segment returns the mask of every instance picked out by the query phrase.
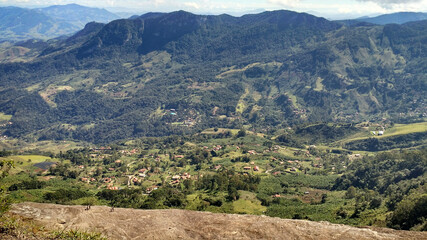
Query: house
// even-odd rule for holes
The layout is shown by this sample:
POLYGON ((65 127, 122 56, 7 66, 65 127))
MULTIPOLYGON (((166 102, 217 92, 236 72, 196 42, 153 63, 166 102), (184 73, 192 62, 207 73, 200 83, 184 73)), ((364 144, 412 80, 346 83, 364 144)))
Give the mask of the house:
POLYGON ((382 136, 384 133, 384 131, 378 131, 378 136, 382 136))
POLYGON ((190 179, 191 177, 191 175, 187 173, 183 173, 181 176, 182 181, 183 180, 190 179))
POLYGON ((173 181, 169 184, 173 184, 172 185, 180 183, 180 180, 176 180, 174 181, 173 181))
POLYGON ((282 196, 280 194, 276 194, 271 197, 275 198, 280 198, 282 196))
POLYGON ((222 166, 223 165, 218 165, 214 167, 215 170, 219 170, 222 166))
POLYGON ((255 150, 251 150, 247 152, 251 155, 253 155, 257 154, 255 150))
POLYGON ((146 192, 149 194, 150 193, 153 191, 158 189, 158 186, 154 185, 154 186, 146 188, 146 192))
POLYGON ((172 175, 172 180, 179 180, 181 177, 178 175, 174 175, 173 177, 172 175))
POLYGON ((255 171, 259 171, 259 167, 258 166, 254 166, 253 170, 255 171))
POLYGON ((247 171, 251 170, 251 167, 250 166, 246 166, 242 168, 247 171))
POLYGON ((184 155, 175 155, 175 158, 184 158, 184 155))

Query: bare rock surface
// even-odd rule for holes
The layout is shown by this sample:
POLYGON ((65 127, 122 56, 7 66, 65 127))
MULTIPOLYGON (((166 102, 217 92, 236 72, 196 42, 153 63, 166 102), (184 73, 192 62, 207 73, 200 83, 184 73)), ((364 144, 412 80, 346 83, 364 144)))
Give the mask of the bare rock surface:
POLYGON ((48 228, 67 229, 75 229, 100 232, 111 239, 130 239, 134 240, 141 239, 291 239, 329 240, 338 239, 354 240, 375 239, 411 239, 418 240, 427 239, 427 233, 420 232, 400 231, 382 228, 358 228, 345 225, 334 224, 327 222, 317 222, 301 220, 292 220, 260 216, 229 214, 220 214, 171 209, 167 210, 144 210, 116 208, 112 212, 110 207, 100 206, 94 206, 89 210, 85 210, 85 206, 68 206, 51 204, 31 203, 27 202, 13 205, 10 212, 19 216, 37 221, 48 228))

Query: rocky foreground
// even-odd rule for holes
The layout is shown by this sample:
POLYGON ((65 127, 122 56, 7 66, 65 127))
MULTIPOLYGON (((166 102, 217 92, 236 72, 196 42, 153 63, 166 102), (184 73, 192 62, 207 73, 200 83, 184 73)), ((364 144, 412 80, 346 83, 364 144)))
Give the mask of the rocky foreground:
POLYGON ((311 239, 315 240, 348 239, 412 239, 416 240, 427 239, 427 233, 419 232, 399 231, 381 228, 359 228, 325 222, 316 222, 301 220, 290 220, 261 216, 226 214, 219 214, 181 210, 144 210, 116 208, 113 212, 110 207, 94 206, 88 211, 82 206, 70 206, 34 203, 21 203, 13 205, 11 213, 40 223, 48 228, 73 229, 101 232, 110 239, 235 239, 311 239))

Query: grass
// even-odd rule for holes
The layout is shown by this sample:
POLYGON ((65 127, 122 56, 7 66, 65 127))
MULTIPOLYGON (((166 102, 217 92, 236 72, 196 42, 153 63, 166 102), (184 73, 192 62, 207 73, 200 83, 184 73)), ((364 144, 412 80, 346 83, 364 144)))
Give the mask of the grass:
MULTIPOLYGON (((405 124, 396 124, 391 128, 387 129, 384 131, 384 135, 380 136, 374 136, 377 138, 383 138, 400 135, 404 135, 412 133, 423 132, 427 131, 427 122, 419 122, 421 123, 405 124)), ((345 143, 357 140, 369 139, 367 138, 374 137, 371 135, 371 131, 365 131, 361 133, 358 133, 349 137, 339 141, 336 143, 345 143)))
POLYGON ((11 156, 4 158, 0 158, 1 159, 13 160, 14 162, 15 168, 11 169, 11 173, 17 173, 21 171, 28 170, 35 164, 38 163, 46 161, 55 161, 49 157, 38 155, 18 155, 16 156, 11 156))
POLYGON ((320 78, 319 76, 316 81, 316 86, 314 90, 316 91, 320 91, 324 90, 324 86, 322 82, 323 82, 324 79, 320 78))
POLYGON ((241 96, 239 101, 236 107, 236 113, 238 113, 242 114, 245 110, 247 107, 247 105, 246 105, 244 100, 249 94, 250 93, 248 88, 245 88, 245 93, 241 96))
POLYGON ((232 129, 222 128, 218 128, 218 131, 214 131, 214 128, 211 128, 207 129, 201 132, 203 134, 212 134, 214 135, 224 133, 227 131, 229 131, 233 134, 231 135, 236 135, 239 131, 239 129, 232 129))
POLYGON ((297 100, 296 96, 288 92, 286 92, 286 94, 292 101, 293 107, 297 109, 299 109, 297 102, 297 100))
POLYGON ((93 145, 84 142, 64 141, 39 141, 34 143, 30 143, 20 147, 21 150, 25 150, 38 149, 41 151, 45 151, 49 152, 58 153, 61 151, 66 152, 67 150, 88 147, 92 146, 93 145))
POLYGON ((256 197, 255 193, 244 191, 239 191, 240 196, 239 200, 233 202, 233 207, 235 212, 238 213, 242 213, 255 215, 259 215, 264 214, 266 210, 267 212, 267 207, 261 205, 261 203, 256 197))
POLYGON ((70 230, 53 230, 42 226, 28 219, 7 215, 0 218, 0 230, 1 228, 0 238, 11 239, 46 239, 69 240, 105 240, 108 239, 100 233, 94 232, 90 232, 72 229, 70 230))
POLYGON ((12 115, 7 115, 1 112, 0 113, 0 121, 10 121, 12 117, 12 115))

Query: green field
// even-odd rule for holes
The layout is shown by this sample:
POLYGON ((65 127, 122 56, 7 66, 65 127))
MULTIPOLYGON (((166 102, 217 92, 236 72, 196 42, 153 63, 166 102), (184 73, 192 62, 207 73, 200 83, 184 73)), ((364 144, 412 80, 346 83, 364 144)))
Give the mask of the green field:
POLYGON ((345 143, 357 140, 361 140, 366 139, 373 137, 380 138, 385 138, 393 136, 402 135, 413 133, 423 132, 427 131, 427 122, 419 122, 421 123, 405 124, 396 124, 392 127, 384 130, 384 135, 380 136, 375 136, 371 135, 371 131, 374 131, 379 132, 376 130, 365 130, 361 132, 339 141, 336 142, 339 143, 345 143))
POLYGON ((0 113, 0 121, 10 121, 12 117, 12 115, 7 115, 1 112, 0 113))
POLYGON ((14 166, 16 166, 12 169, 11 173, 16 173, 27 170, 31 169, 34 164, 47 161, 55 161, 49 157, 45 156, 37 155, 18 155, 16 156, 12 156, 0 158, 0 159, 11 160, 14 162, 14 166))

